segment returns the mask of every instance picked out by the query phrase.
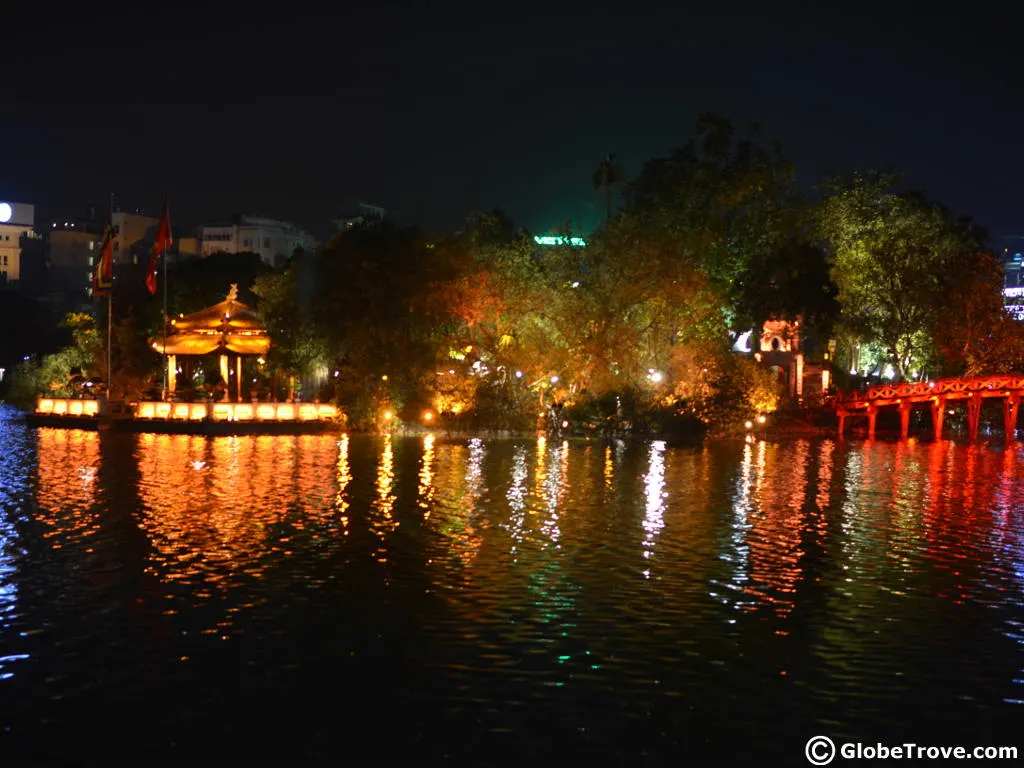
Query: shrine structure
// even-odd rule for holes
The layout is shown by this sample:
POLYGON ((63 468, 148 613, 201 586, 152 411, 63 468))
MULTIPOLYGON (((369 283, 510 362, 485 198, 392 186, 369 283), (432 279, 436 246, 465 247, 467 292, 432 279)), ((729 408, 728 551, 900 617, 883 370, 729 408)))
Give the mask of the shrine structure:
POLYGON ((174 399, 179 357, 194 358, 216 354, 219 359, 219 375, 226 386, 221 400, 242 402, 242 365, 244 357, 261 357, 270 350, 270 337, 257 312, 237 299, 237 285, 233 283, 225 300, 200 311, 168 320, 165 337, 149 339, 152 348, 167 358, 167 399, 174 399))

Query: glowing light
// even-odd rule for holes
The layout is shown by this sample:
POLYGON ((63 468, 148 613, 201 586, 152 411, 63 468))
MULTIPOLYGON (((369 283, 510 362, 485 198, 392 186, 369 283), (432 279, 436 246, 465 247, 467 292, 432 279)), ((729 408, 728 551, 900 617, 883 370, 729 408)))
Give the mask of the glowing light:
POLYGON ((654 383, 659 383, 663 381, 664 377, 663 373, 652 368, 649 372, 648 377, 649 380, 654 383))
POLYGON ((553 385, 559 381, 559 377, 556 375, 550 377, 550 381, 553 385))
POLYGON ((564 245, 568 244, 575 247, 583 247, 587 245, 583 237, 549 236, 534 236, 535 243, 539 245, 552 246, 564 245))
POLYGON ((391 420, 393 417, 393 413, 390 411, 385 411, 384 416, 385 420, 391 420))
POLYGON ((750 430, 753 426, 753 422, 749 420, 748 419, 745 423, 745 428, 750 430))
POLYGON ((518 369, 515 373, 515 376, 518 380, 518 378, 522 378, 523 374, 522 371, 518 371, 518 369))
POLYGON ((423 413, 423 419, 426 421, 431 421, 433 417, 433 416, 432 412, 428 411, 427 411, 423 413))
POLYGON ((760 414, 757 418, 758 423, 763 424, 766 422, 766 416, 760 414))
POLYGON ((569 422, 565 420, 564 419, 561 423, 561 427, 563 428, 567 428, 569 426, 569 422))

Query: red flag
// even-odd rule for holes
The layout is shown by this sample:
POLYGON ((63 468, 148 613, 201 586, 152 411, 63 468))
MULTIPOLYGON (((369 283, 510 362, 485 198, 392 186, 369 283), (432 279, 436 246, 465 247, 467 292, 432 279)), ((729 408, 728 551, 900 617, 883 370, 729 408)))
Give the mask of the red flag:
POLYGON ((93 274, 93 292, 97 295, 109 294, 112 290, 113 278, 113 250, 114 240, 118 234, 118 227, 114 226, 109 219, 104 231, 100 257, 95 266, 93 274))
POLYGON ((150 254, 146 278, 146 286, 151 294, 155 294, 157 289, 157 267, 160 254, 165 253, 173 243, 169 217, 169 206, 166 200, 163 211, 158 227, 155 241, 150 254))

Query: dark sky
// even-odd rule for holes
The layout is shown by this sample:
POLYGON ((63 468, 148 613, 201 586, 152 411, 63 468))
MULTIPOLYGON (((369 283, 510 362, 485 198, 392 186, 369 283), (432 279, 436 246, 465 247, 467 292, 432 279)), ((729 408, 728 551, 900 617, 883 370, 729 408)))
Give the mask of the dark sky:
POLYGON ((808 189, 824 171, 887 166, 903 171, 908 186, 920 188, 999 235, 1024 230, 1024 156, 1020 131, 1024 112, 1024 67, 1017 21, 996 7, 893 2, 846 12, 820 10, 817 3, 709 3, 671 8, 632 3, 567 7, 505 3, 334 6, 304 15, 295 4, 160 13, 84 4, 79 10, 4 10, 5 41, 15 41, 1 50, 0 133, 4 148, 0 198, 35 203, 45 216, 108 200, 112 191, 120 207, 158 210, 163 192, 169 194, 176 228, 244 211, 286 218, 322 234, 345 204, 358 200, 380 204, 401 220, 439 229, 455 228, 473 211, 500 207, 533 231, 549 230, 572 218, 586 231, 598 222, 603 205, 589 182, 598 161, 612 151, 630 171, 689 139, 698 114, 717 110, 741 126, 756 121, 782 143, 808 189))

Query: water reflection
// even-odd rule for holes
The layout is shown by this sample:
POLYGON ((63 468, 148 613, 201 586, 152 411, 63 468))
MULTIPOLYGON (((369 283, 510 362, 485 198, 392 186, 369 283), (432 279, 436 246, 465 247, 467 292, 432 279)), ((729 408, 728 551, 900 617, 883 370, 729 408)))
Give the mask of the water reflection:
MULTIPOLYGON (((664 455, 666 444, 662 441, 654 441, 649 448, 649 467, 644 479, 645 491, 645 515, 643 525, 646 534, 643 543, 643 558, 651 558, 656 537, 664 526, 664 518, 665 500, 668 494, 665 488, 665 462, 664 455)), ((645 577, 650 578, 649 566, 642 572, 645 577)))
POLYGON ((558 447, 553 447, 548 450, 547 465, 542 472, 540 468, 545 460, 540 452, 543 438, 538 441, 538 481, 542 487, 547 516, 541 524, 541 531, 556 548, 560 547, 561 528, 559 524, 560 516, 560 507, 568 486, 569 442, 564 440, 558 447))
POLYGON ((512 541, 510 551, 515 560, 518 550, 524 540, 528 490, 527 481, 529 472, 528 467, 528 452, 526 446, 520 445, 515 447, 513 455, 511 481, 506 496, 510 512, 508 522, 501 525, 509 531, 512 541))
MULTIPOLYGON (((384 668, 398 681, 381 696, 396 702, 413 690, 425 705, 412 714, 411 728, 454 744, 471 728, 483 740, 506 727, 521 741, 544 741, 531 727, 550 720, 633 759, 625 734, 676 747, 698 727, 721 717, 723 732, 791 733, 825 721, 865 733, 884 721, 916 734, 914 717, 957 723, 964 711, 980 720, 1024 700, 1024 627, 1021 616, 1024 569, 1023 451, 918 443, 752 440, 685 450, 659 443, 589 444, 550 439, 451 441, 427 437, 207 438, 147 435, 101 445, 95 433, 32 431, 39 458, 0 459, 0 678, 16 671, 12 686, 54 679, 39 700, 65 694, 72 715, 87 718, 109 695, 144 705, 148 700, 135 681, 106 679, 90 694, 60 681, 53 648, 68 637, 10 639, 13 615, 33 605, 31 584, 62 610, 99 617, 71 663, 95 670, 112 648, 150 676, 177 675, 196 691, 208 682, 200 673, 164 671, 187 644, 180 631, 237 635, 268 669, 266 685, 286 698, 311 693, 294 682, 298 666, 312 680, 327 666, 367 675, 352 684, 386 687, 384 668), (12 508, 24 510, 25 461, 38 463, 32 520, 46 551, 25 559, 12 508), (151 617, 125 628, 147 586, 144 570, 155 576, 174 631, 158 638, 151 617), (126 519, 146 533, 142 555, 101 562, 88 551, 127 535, 109 521, 126 519), (106 569, 124 571, 115 589, 78 594, 52 586, 55 558, 85 583, 106 569)), ((250 676, 213 703, 189 702, 205 722, 247 699, 250 676)), ((249 670, 250 659, 218 656, 205 669, 249 670)), ((55 633, 80 631, 81 622, 46 623, 55 633)), ((302 724, 289 739, 311 736, 302 724)))
POLYGON ((18 662, 29 658, 28 654, 15 652, 17 644, 13 637, 18 616, 18 558, 23 552, 16 525, 30 512, 29 468, 31 464, 31 450, 24 432, 16 429, 5 409, 0 405, 0 681, 13 677, 18 662))
POLYGON ((92 431, 42 428, 38 430, 37 459, 38 482, 36 519, 46 527, 43 536, 51 541, 51 546, 58 549, 72 544, 90 548, 90 540, 101 531, 101 521, 95 506, 97 495, 96 481, 100 459, 100 441, 98 433, 92 431))
POLYGON ((418 492, 418 503, 425 516, 429 516, 434 500, 433 478, 435 455, 435 435, 429 434, 423 437, 423 451, 420 468, 418 492))
POLYGON ((344 537, 350 534, 350 523, 348 512, 350 505, 348 487, 352 480, 349 458, 349 437, 347 434, 342 436, 338 443, 337 478, 337 491, 335 501, 335 506, 344 537))
POLYGON ((291 556, 300 542, 319 541, 331 535, 333 504, 344 491, 338 487, 338 443, 331 436, 210 438, 184 435, 140 434, 137 443, 140 494, 145 501, 140 523, 155 549, 148 569, 166 583, 203 584, 193 595, 198 599, 209 598, 237 583, 240 578, 259 578, 266 572, 268 550, 279 551, 282 557, 291 556))
POLYGON ((394 464, 394 448, 391 433, 384 436, 384 442, 377 468, 376 485, 376 497, 372 505, 371 520, 371 530, 376 534, 378 541, 376 552, 376 559, 382 563, 387 562, 387 552, 386 543, 387 535, 400 525, 393 512, 396 499, 393 491, 395 479, 394 464))

